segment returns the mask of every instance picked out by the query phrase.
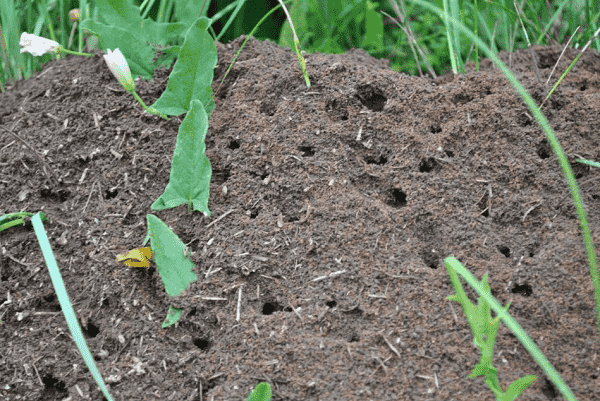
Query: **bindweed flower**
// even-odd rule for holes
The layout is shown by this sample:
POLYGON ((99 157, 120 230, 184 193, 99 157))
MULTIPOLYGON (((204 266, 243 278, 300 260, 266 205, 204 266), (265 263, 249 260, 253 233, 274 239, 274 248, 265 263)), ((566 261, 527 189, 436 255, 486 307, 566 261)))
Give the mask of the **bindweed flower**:
POLYGON ((23 32, 20 38, 20 42, 19 43, 21 47, 20 52, 22 53, 27 52, 35 56, 41 56, 45 54, 56 53, 60 52, 60 45, 59 43, 36 35, 23 32))
POLYGON ((20 42, 19 43, 21 47, 20 52, 23 53, 27 52, 35 56, 41 56, 45 54, 56 54, 63 53, 89 57, 93 57, 93 54, 77 52, 66 49, 57 42, 49 39, 25 32, 23 32, 20 38, 20 42))
POLYGON ((107 54, 103 56, 110 70, 126 91, 131 93, 135 98, 148 113, 159 116, 167 121, 171 120, 167 116, 159 112, 154 108, 146 106, 142 99, 137 94, 135 90, 135 85, 127 61, 121 52, 118 48, 113 51, 107 49, 107 54))
POLYGON ((132 78, 130 70, 126 60, 121 52, 118 48, 113 51, 107 49, 107 54, 103 56, 110 70, 127 92, 135 92, 135 84, 132 78))

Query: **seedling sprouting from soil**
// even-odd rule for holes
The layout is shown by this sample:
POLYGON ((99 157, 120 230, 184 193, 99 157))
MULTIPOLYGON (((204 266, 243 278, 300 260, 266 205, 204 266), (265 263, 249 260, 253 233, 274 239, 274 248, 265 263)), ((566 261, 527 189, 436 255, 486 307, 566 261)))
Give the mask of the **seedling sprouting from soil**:
MULTIPOLYGON (((530 375, 525 376, 512 382, 504 393, 497 377, 497 370, 492 363, 493 352, 500 321, 500 315, 492 319, 490 305, 483 296, 479 296, 477 307, 472 303, 465 293, 457 274, 448 258, 445 263, 453 285, 456 292, 445 299, 458 302, 462 305, 472 331, 475 345, 481 352, 480 362, 474 367, 468 378, 483 376, 487 385, 495 395, 497 400, 514 400, 538 377, 530 375)), ((487 281, 487 272, 483 277, 480 284, 485 292, 491 295, 490 287, 487 281)), ((503 310, 507 311, 510 305, 510 301, 503 310)))
POLYGON ((529 375, 516 380, 503 392, 497 377, 497 370, 492 364, 492 355, 500 319, 507 325, 560 391, 568 400, 577 400, 555 369, 532 340, 516 321, 507 313, 510 303, 504 308, 491 294, 490 288, 487 282, 487 272, 479 283, 460 263, 456 258, 450 256, 445 259, 445 265, 456 293, 447 297, 447 299, 461 303, 474 337, 474 343, 481 352, 480 362, 474 368, 468 378, 481 376, 485 377, 485 382, 494 393, 498 401, 515 400, 537 377, 529 375), (477 307, 470 301, 464 291, 458 273, 462 276, 469 285, 480 295, 477 307), (491 308, 496 313, 496 317, 491 320, 491 308))

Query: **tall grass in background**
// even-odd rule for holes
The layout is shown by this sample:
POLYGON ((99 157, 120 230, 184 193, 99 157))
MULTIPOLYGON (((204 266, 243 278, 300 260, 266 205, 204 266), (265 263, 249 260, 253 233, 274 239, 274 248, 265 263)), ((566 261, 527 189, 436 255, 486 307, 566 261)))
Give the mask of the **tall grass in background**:
MULTIPOLYGON (((479 61, 479 47, 462 32, 420 4, 403 0, 294 0, 290 10, 301 46, 306 52, 342 53, 353 47, 366 49, 373 57, 389 58, 393 69, 412 75, 428 72, 432 77, 449 72, 460 73, 469 60, 479 61)), ((57 57, 53 55, 37 57, 19 53, 19 40, 21 32, 28 32, 55 40, 67 49, 72 24, 68 17, 69 9, 80 8, 83 18, 94 13, 95 4, 100 0, 0 0, 0 90, 4 91, 7 83, 29 77, 45 63, 57 57)), ((564 44, 578 27, 582 27, 573 39, 574 46, 580 46, 588 40, 598 28, 600 4, 597 0, 566 0, 549 2, 545 0, 517 0, 516 5, 523 13, 522 19, 533 45, 564 44)), ((472 31, 495 52, 502 50, 510 52, 527 47, 525 35, 522 29, 512 0, 431 0, 427 3, 435 5, 472 31)), ((247 34, 271 7, 266 0, 130 0, 141 7, 145 16, 160 22, 172 22, 191 17, 186 14, 186 4, 203 4, 202 16, 212 17, 218 13, 236 17, 226 22, 215 21, 212 34, 224 44, 243 34, 247 34)), ((267 38, 293 48, 290 27, 282 11, 278 10, 256 32, 259 39, 267 38)), ((85 44, 85 33, 77 27, 71 50, 81 50, 85 44)), ((596 37, 590 47, 600 51, 600 42, 596 37)))

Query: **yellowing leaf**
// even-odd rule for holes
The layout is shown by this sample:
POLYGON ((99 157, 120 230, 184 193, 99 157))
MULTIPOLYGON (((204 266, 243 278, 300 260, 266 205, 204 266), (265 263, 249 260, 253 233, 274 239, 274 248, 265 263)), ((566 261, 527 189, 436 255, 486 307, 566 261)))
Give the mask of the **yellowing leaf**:
POLYGON ((152 251, 150 247, 146 247, 142 248, 138 248, 131 250, 125 255, 117 254, 117 262, 124 262, 125 265, 133 267, 149 267, 149 260, 152 256, 152 251))

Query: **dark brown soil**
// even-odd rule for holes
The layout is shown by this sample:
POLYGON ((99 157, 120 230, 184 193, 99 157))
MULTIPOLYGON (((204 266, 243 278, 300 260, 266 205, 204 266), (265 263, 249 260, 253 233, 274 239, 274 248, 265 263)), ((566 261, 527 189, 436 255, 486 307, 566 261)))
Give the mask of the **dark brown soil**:
MULTIPOLYGON (((453 291, 442 259, 453 254, 478 278, 489 271, 492 293, 504 304, 512 299, 511 313, 528 332, 580 400, 599 399, 599 343, 591 281, 579 225, 564 177, 544 135, 508 81, 486 61, 482 72, 433 80, 399 74, 360 50, 341 55, 310 54, 306 57, 312 88, 306 88, 295 54, 274 44, 251 39, 218 92, 207 136, 207 155, 213 167, 209 218, 182 207, 155 213, 191 248, 198 278, 184 295, 170 300, 155 269, 130 268, 116 262, 116 255, 141 246, 146 234, 146 215, 167 184, 180 117, 168 122, 147 114, 113 77, 99 54, 91 59, 71 57, 47 64, 42 72, 0 94, 0 124, 33 145, 47 166, 45 170, 27 148, 0 129, 0 213, 43 210, 49 218, 45 225, 70 296, 92 352, 115 400, 243 400, 260 380, 271 382, 275 400, 493 400, 482 379, 465 378, 479 359, 467 321, 459 305, 445 300, 453 291), (184 308, 178 325, 160 328, 170 305, 184 308), (62 181, 57 186, 51 179, 51 170, 62 181)), ((14 227, 0 233, 0 339, 0 397, 4 400, 103 400, 69 333, 32 228, 14 227)), ((600 171, 574 162, 579 157, 600 160, 600 55, 589 49, 543 109, 573 164, 584 198, 596 244, 600 217, 600 171)), ((503 387, 527 373, 540 376, 520 400, 562 399, 535 362, 505 326, 501 324, 494 359, 503 387)), ((535 80, 528 51, 511 55, 510 67, 539 104, 547 90, 535 80)), ((138 81, 138 94, 151 105, 165 89, 169 70, 159 69, 152 82, 138 81)), ((219 46, 214 91, 244 38, 219 46)), ((546 80, 561 51, 559 47, 536 48, 541 76, 546 80)), ((567 51, 551 81, 559 77, 577 51, 567 51)))

